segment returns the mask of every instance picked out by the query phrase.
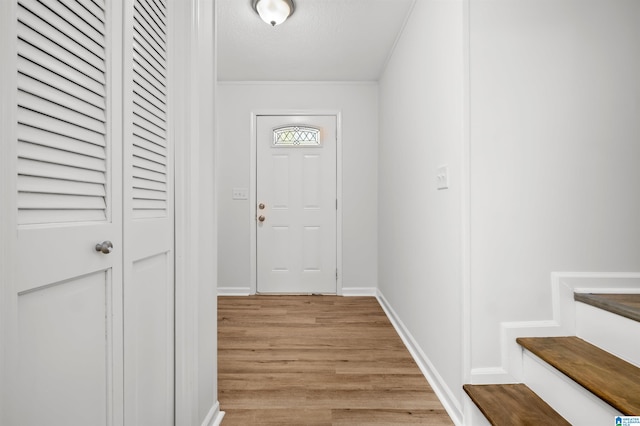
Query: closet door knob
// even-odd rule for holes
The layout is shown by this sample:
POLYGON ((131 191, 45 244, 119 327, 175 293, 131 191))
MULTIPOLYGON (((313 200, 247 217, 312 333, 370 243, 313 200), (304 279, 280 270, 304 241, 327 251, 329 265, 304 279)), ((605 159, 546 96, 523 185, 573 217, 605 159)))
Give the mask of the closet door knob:
POLYGON ((258 221, 260 222, 264 222, 265 220, 265 216, 261 215, 258 217, 258 221))
POLYGON ((108 254, 112 252, 113 248, 113 244, 109 241, 104 241, 104 242, 96 244, 95 249, 98 252, 100 252, 104 254, 108 254))

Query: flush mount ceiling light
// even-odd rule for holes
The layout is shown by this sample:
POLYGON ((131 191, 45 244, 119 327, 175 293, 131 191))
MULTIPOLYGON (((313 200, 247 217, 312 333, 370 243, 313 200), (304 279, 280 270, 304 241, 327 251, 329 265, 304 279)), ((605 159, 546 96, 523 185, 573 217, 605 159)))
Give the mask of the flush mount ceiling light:
POLYGON ((293 13, 295 8, 294 5, 293 0, 252 0, 252 5, 255 11, 256 11, 263 21, 273 26, 279 25, 287 19, 293 13))

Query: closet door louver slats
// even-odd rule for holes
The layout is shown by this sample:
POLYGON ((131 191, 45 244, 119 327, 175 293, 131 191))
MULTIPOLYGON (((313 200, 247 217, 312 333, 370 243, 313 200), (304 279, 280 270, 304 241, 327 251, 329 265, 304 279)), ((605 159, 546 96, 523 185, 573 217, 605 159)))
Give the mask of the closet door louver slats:
MULTIPOLYGON (((94 132, 73 124, 58 120, 41 113, 24 108, 18 109, 18 120, 20 125, 28 126, 48 131, 54 134, 70 137, 86 143, 90 143, 101 146, 106 146, 104 135, 94 132)), ((21 133, 19 133, 19 140, 22 140, 21 133)))
POLYGON ((140 106, 135 100, 133 113, 141 119, 145 121, 149 124, 149 128, 151 128, 154 133, 159 134, 158 132, 164 132, 166 129, 166 124, 163 120, 159 118, 140 106))
MULTIPOLYGON (((134 179, 134 188, 148 188, 153 189, 151 186, 158 182, 166 185, 166 175, 161 173, 154 172, 150 170, 142 168, 138 168, 136 171, 136 176, 134 179)), ((163 191, 167 191, 164 188, 163 191)))
POLYGON ((136 42, 135 46, 135 51, 141 53, 141 56, 157 70, 162 72, 166 58, 158 52, 154 46, 147 40, 150 36, 138 23, 134 23, 134 29, 136 42))
POLYGON ((137 148, 141 148, 152 153, 158 154, 166 158, 167 153, 167 149, 164 147, 155 144, 151 142, 141 138, 136 137, 135 146, 137 148))
MULTIPOLYGON (((62 19, 67 22, 78 31, 93 39, 97 43, 105 47, 105 37, 104 39, 105 30, 104 26, 100 26, 99 30, 90 26, 81 16, 86 13, 84 8, 79 4, 83 2, 80 2, 56 0, 39 0, 39 2, 43 4, 62 19)), ((71 35, 77 35, 72 32, 71 35)), ((103 18, 101 22, 105 22, 103 18)))
MULTIPOLYGON (((104 76, 104 72, 96 68, 91 64, 83 59, 83 52, 69 51, 40 33, 25 25, 18 24, 18 29, 19 39, 37 48, 50 57, 76 69, 76 70, 100 84, 105 84, 104 76)), ((78 47, 77 50, 85 49, 78 47)))
POLYGON ((134 156, 133 163, 134 168, 142 169, 152 171, 166 176, 166 166, 147 159, 146 153, 134 152, 134 156), (136 155, 144 155, 142 157, 136 155))
POLYGON ((25 59, 30 61, 35 65, 47 70, 79 86, 84 89, 104 98, 105 94, 105 89, 104 84, 96 81, 92 79, 74 67, 68 65, 62 61, 58 60, 55 56, 49 55, 27 43, 19 39, 18 44, 19 59, 25 59))
POLYGON ((100 109, 104 104, 103 94, 102 96, 84 87, 66 79, 48 69, 43 68, 35 63, 23 57, 18 57, 18 65, 21 71, 21 75, 28 76, 34 80, 68 94, 83 101, 89 105, 100 109))
POLYGON ((21 140, 26 142, 58 149, 60 150, 84 155, 88 157, 93 157, 105 160, 105 151, 102 146, 90 144, 67 136, 53 133, 34 127, 24 126, 22 129, 21 140))
POLYGON ((107 165, 106 91, 105 14, 103 1, 37 0, 19 0, 18 15, 18 200, 18 222, 24 224, 93 221, 107 220, 107 165))
POLYGON ((144 158, 161 166, 164 171, 165 156, 156 153, 151 151, 146 150, 138 146, 133 146, 133 153, 134 157, 144 158))
POLYGON ((143 90, 141 86, 136 85, 134 88, 134 108, 139 107, 143 109, 158 118, 159 122, 166 123, 166 113, 164 108, 160 108, 146 98, 151 98, 151 96, 143 90))
POLYGON ((18 11, 18 18, 21 23, 59 46, 63 49, 73 52, 82 58, 87 63, 101 71, 104 72, 104 63, 101 59, 104 55, 104 47, 94 41, 96 39, 88 37, 83 33, 76 30, 73 35, 73 40, 60 31, 66 26, 54 27, 48 22, 43 19, 45 12, 49 19, 56 19, 57 16, 44 7, 31 7, 30 9, 20 8, 18 11))
MULTIPOLYGON (((104 186, 106 181, 104 172, 70 167, 49 163, 27 159, 19 158, 18 162, 19 170, 23 173, 22 176, 38 176, 47 179, 56 179, 64 181, 63 184, 71 182, 92 182, 104 186)), ((20 185, 20 178, 17 185, 20 185)))
POLYGON ((28 159, 78 169, 82 169, 91 170, 103 173, 106 172, 104 159, 91 157, 80 154, 40 145, 24 142, 18 146, 18 154, 20 158, 28 159))
MULTIPOLYGON (((104 24, 104 8, 102 8, 92 1, 86 1, 82 2, 81 6, 88 12, 98 21, 104 24)), ((94 28, 105 28, 99 25, 94 25, 94 28)), ((69 1, 76 1, 74 0, 68 0, 69 1)))
POLYGON ((153 14, 154 20, 158 20, 161 22, 165 29, 166 29, 166 20, 165 9, 157 4, 157 3, 153 1, 145 0, 145 3, 149 6, 148 10, 153 12, 153 14))
POLYGON ((140 65, 134 58, 134 71, 136 82, 141 88, 147 92, 152 96, 151 101, 155 103, 157 101, 163 104, 166 104, 166 95, 163 91, 163 89, 159 89, 156 85, 153 84, 153 80, 149 72, 140 65))
POLYGON ((134 3, 135 13, 134 20, 144 26, 162 51, 166 51, 165 45, 166 41, 166 28, 165 24, 156 22, 153 18, 152 14, 148 13, 150 8, 148 4, 145 0, 138 0, 134 3))
POLYGON ((58 94, 53 90, 46 87, 41 91, 36 91, 37 95, 29 92, 26 90, 34 90, 34 84, 23 88, 18 94, 18 102, 21 107, 55 119, 102 135, 106 134, 106 129, 104 121, 94 119, 76 111, 83 106, 66 95, 58 104, 56 102, 58 94), (48 100, 41 96, 49 96, 48 100))
POLYGON ((133 59, 133 115, 132 138, 133 172, 132 205, 134 218, 152 218, 167 217, 167 183, 168 165, 167 114, 167 78, 166 5, 156 0, 135 0, 134 5, 133 59))
POLYGON ((103 16, 104 12, 97 8, 91 1, 65 0, 59 0, 59 2, 65 5, 68 9, 72 10, 81 19, 94 30, 103 35, 104 35, 104 23, 103 16), (77 3, 80 3, 80 8, 75 7, 77 3))
POLYGON ((166 95, 166 82, 161 72, 154 68, 153 64, 146 59, 143 55, 148 52, 143 52, 142 56, 136 46, 134 46, 134 70, 139 74, 144 77, 146 81, 157 89, 162 95, 166 95), (143 64, 143 66, 137 65, 138 64, 143 64))

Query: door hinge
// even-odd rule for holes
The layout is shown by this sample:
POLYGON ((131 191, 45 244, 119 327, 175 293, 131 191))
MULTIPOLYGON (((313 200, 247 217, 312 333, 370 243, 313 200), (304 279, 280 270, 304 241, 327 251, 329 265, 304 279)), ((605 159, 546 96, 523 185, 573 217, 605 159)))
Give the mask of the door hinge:
POLYGON ((338 270, 336 267, 336 272, 335 276, 336 278, 336 282, 338 279, 338 270))

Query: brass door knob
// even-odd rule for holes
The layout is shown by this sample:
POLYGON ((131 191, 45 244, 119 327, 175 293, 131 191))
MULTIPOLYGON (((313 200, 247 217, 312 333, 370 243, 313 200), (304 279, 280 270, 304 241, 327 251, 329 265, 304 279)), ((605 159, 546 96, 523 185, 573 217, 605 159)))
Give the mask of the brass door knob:
POLYGON ((266 207, 264 203, 260 203, 258 206, 259 209, 262 210, 266 208, 264 207, 266 207))
POLYGON ((261 215, 258 217, 258 221, 260 222, 264 222, 265 220, 265 216, 261 215))

